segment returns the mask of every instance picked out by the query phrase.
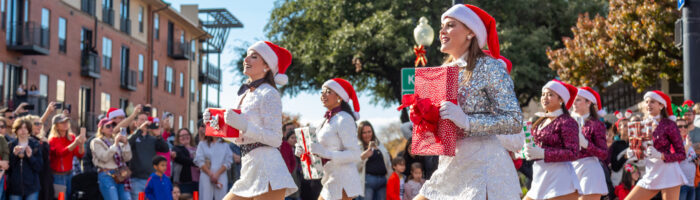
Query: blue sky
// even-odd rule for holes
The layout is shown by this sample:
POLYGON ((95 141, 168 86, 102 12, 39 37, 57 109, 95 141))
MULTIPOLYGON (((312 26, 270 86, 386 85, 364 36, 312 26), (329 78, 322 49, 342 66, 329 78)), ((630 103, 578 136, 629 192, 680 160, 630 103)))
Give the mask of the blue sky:
MULTIPOLYGON (((230 32, 225 51, 221 54, 221 60, 223 76, 221 100, 222 107, 228 108, 234 106, 233 100, 237 90, 241 83, 235 80, 240 80, 239 75, 231 72, 231 69, 236 66, 231 65, 232 61, 240 59, 233 49, 241 46, 246 42, 253 43, 256 41, 265 39, 264 28, 269 18, 270 13, 274 6, 274 0, 268 0, 245 1, 237 0, 232 1, 214 0, 168 0, 166 1, 172 3, 172 7, 179 10, 181 4, 198 4, 200 8, 225 8, 244 24, 244 28, 232 29, 230 32)), ((326 110, 322 105, 320 101, 320 91, 315 91, 310 93, 302 93, 295 96, 285 95, 282 100, 284 112, 295 114, 300 114, 302 122, 306 122, 320 120, 326 110)), ((372 98, 360 96, 361 120, 368 120, 374 124, 376 130, 393 122, 399 122, 399 112, 395 110, 396 105, 386 108, 372 105, 369 101, 372 98)), ((292 79, 295 77, 288 77, 292 79)))

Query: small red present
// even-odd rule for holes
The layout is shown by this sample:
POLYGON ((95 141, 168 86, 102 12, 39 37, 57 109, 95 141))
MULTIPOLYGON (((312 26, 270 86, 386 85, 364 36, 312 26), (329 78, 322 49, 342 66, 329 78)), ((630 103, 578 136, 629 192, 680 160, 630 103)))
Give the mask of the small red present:
POLYGON ((446 119, 440 119, 439 111, 440 105, 443 101, 449 101, 457 104, 459 73, 459 68, 455 66, 444 66, 442 67, 428 67, 416 68, 415 73, 415 94, 409 95, 404 95, 400 109, 411 106, 410 113, 410 118, 413 123, 413 133, 412 138, 411 153, 417 155, 440 155, 455 156, 455 145, 458 138, 458 133, 462 131, 451 121, 446 119))
MULTIPOLYGON (((226 109, 212 108, 208 108, 211 115, 211 119, 207 120, 206 118, 204 121, 206 126, 206 130, 205 135, 208 136, 218 137, 231 138, 235 138, 239 137, 239 130, 236 129, 225 123, 224 116, 226 109)), ((234 109, 233 111, 240 114, 242 111, 234 109)))

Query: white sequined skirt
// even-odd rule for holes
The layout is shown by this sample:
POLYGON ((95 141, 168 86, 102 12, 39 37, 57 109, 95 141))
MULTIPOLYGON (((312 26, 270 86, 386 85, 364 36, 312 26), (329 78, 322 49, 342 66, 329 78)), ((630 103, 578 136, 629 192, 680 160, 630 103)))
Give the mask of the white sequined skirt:
POLYGON ((667 163, 661 160, 655 159, 645 159, 646 163, 645 170, 641 178, 636 185, 649 190, 659 190, 673 187, 681 185, 686 184, 687 180, 683 172, 682 171, 678 162, 673 162, 667 163))
POLYGON ((231 192, 238 196, 248 198, 257 196, 268 192, 271 187, 272 190, 285 189, 285 196, 291 195, 298 189, 291 176, 278 149, 268 146, 258 147, 242 157, 241 178, 236 181, 230 191, 231 192))
POLYGON ((533 178, 531 187, 527 194, 527 197, 538 200, 541 199, 548 199, 573 193, 581 190, 575 171, 571 162, 546 162, 543 160, 538 160, 533 163, 533 178))
POLYGON ((456 148, 456 154, 454 157, 446 156, 440 156, 438 168, 433 174, 430 180, 426 181, 420 191, 421 195, 431 200, 454 199, 484 199, 515 200, 520 199, 521 190, 515 167, 510 157, 506 151, 501 145, 496 136, 482 136, 480 137, 468 137, 457 141, 456 148))

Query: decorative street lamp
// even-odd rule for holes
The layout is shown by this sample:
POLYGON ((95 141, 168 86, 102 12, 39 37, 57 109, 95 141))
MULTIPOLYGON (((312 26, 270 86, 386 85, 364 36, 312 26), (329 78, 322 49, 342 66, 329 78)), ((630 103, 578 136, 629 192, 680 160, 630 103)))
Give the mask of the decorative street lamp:
POLYGON ((425 47, 430 46, 433 42, 434 34, 434 30, 430 26, 426 17, 422 17, 419 19, 419 23, 414 30, 414 38, 418 46, 414 46, 414 52, 416 55, 415 66, 417 67, 420 63, 422 67, 425 66, 427 62, 427 58, 425 56, 426 52, 425 47))

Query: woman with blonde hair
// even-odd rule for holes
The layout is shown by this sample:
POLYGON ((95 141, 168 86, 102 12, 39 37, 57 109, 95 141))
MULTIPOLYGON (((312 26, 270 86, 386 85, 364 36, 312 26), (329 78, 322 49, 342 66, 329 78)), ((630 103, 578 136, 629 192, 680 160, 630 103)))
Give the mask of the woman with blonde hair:
POLYGON ((50 167, 54 178, 54 184, 65 187, 65 195, 70 197, 72 172, 73 165, 72 165, 74 157, 82 158, 85 151, 84 143, 86 140, 85 129, 81 129, 81 134, 77 137, 70 130, 69 118, 63 114, 58 114, 53 117, 51 130, 50 131, 48 143, 50 147, 49 158, 50 167))
POLYGON ((131 149, 127 137, 114 131, 113 127, 117 125, 115 122, 104 117, 98 124, 98 128, 95 139, 91 140, 90 148, 93 156, 92 161, 95 166, 99 169, 98 177, 98 181, 100 192, 105 200, 130 200, 130 194, 125 190, 130 189, 130 187, 128 179, 122 182, 116 182, 112 175, 120 172, 117 170, 122 167, 126 167, 126 162, 132 159, 131 149))

